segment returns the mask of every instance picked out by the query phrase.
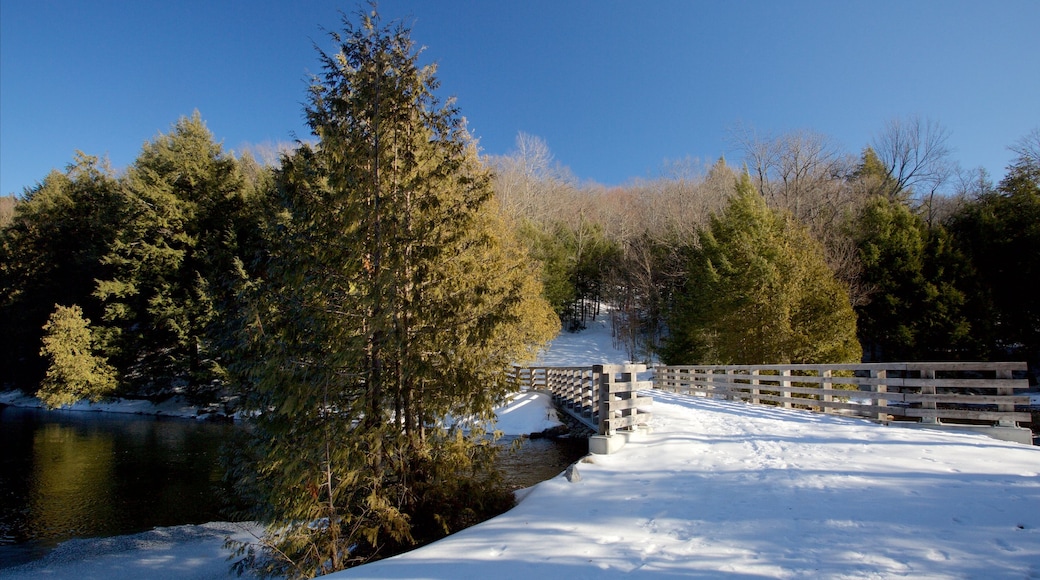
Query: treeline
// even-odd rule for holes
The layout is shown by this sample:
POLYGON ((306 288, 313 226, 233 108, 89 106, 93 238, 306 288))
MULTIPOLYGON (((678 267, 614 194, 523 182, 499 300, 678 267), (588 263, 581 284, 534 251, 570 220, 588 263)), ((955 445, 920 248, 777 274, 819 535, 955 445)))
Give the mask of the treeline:
POLYGON ((53 402, 96 395, 104 390, 90 386, 118 384, 120 394, 156 396, 184 391, 200 401, 212 400, 227 382, 227 365, 220 348, 227 342, 225 317, 234 310, 244 268, 257 263, 256 256, 265 250, 265 218, 273 173, 245 155, 238 159, 220 148, 197 113, 145 145, 136 161, 119 177, 100 159, 79 153, 64 172, 54 171, 25 193, 0 236, 0 381, 33 392, 43 382, 42 397, 53 402))
POLYGON ((934 122, 912 118, 890 122, 858 156, 845 153, 824 136, 807 130, 764 139, 745 129, 736 139, 744 155, 740 167, 721 159, 706 168, 689 161, 671 165, 661 177, 612 188, 579 183, 554 161, 544 141, 521 134, 514 154, 491 159, 496 171, 496 190, 533 251, 541 260, 549 298, 568 327, 581 327, 590 304, 611 303, 616 340, 636 359, 659 357, 668 363, 730 363, 927 360, 1028 360, 1035 376, 1040 354, 1040 128, 1011 146, 1016 157, 1001 180, 994 184, 984 170, 962 171, 950 159, 945 128, 934 122))
MULTIPOLYGON (((635 359, 658 357, 669 362, 815 362, 845 360, 1028 360, 1035 370, 1040 354, 1040 306, 1037 302, 1040 252, 1040 130, 1011 146, 1017 157, 996 185, 982 172, 952 172, 941 126, 913 119, 893 124, 857 157, 844 154, 818 133, 800 132, 764 140, 743 137, 744 164, 738 170, 722 159, 705 168, 690 162, 674 164, 663 177, 613 188, 577 183, 537 138, 521 134, 514 154, 483 160, 491 166, 499 211, 539 266, 545 296, 567 328, 576 330, 608 303, 616 337, 635 359), (849 304, 855 311, 853 327, 824 325, 854 333, 862 353, 849 345, 827 356, 803 348, 767 346, 768 341, 789 343, 798 332, 811 344, 839 339, 807 332, 809 317, 822 321, 838 307, 809 314, 797 298, 824 294, 849 304), (794 239, 720 239, 724 219, 732 232, 762 230, 761 219, 732 215, 734 199, 760 206, 757 217, 784 221, 777 231, 794 239), (755 256, 776 255, 783 244, 804 254, 757 270, 750 267, 755 256), (798 268, 822 259, 828 269, 798 283, 798 268), (731 254, 741 244, 756 251, 742 258, 731 254)), ((227 391, 227 313, 237 307, 238 285, 255 277, 269 248, 279 169, 257 163, 248 152, 236 157, 220 148, 196 112, 148 144, 125 174, 118 177, 98 159, 80 153, 64 172, 52 172, 18 201, 4 197, 0 271, 2 384, 35 390, 55 361, 53 347, 41 357, 45 326, 61 307, 78 306, 78 316, 90 321, 88 351, 110 366, 124 394, 155 395, 178 390, 206 402, 227 391)), ((78 364, 93 370, 91 360, 54 370, 72 377, 78 364)))

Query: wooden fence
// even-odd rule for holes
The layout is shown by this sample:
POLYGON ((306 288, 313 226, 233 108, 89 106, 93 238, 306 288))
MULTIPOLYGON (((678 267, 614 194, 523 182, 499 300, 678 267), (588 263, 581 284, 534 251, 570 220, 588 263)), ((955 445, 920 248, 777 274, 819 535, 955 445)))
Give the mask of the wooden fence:
POLYGON ((647 370, 646 365, 596 365, 585 367, 513 367, 513 377, 517 390, 522 392, 530 389, 548 391, 559 407, 603 436, 614 436, 618 431, 629 432, 647 425, 651 414, 644 409, 653 403, 651 398, 637 396, 637 390, 653 388, 652 381, 637 381, 637 374, 647 370))
POLYGON ((651 388, 700 396, 705 396, 828 413, 865 417, 883 422, 912 422, 927 426, 980 429, 997 438, 1031 444, 1031 431, 1019 427, 1018 422, 1030 422, 1029 397, 1015 393, 1029 388, 1026 378, 1014 378, 1014 373, 1026 371, 1026 363, 934 362, 930 363, 873 363, 817 365, 730 365, 656 366, 651 381, 637 381, 636 374, 646 371, 646 365, 600 365, 584 367, 514 367, 512 377, 519 392, 532 389, 550 392, 559 407, 603 436, 611 437, 619 433, 628 434, 647 425, 652 398, 637 396, 636 391, 651 388))
MULTIPOLYGON (((1014 392, 1028 388, 1027 378, 1014 379, 1014 372, 1027 370, 1024 363, 935 362, 931 363, 875 363, 820 365, 737 365, 659 366, 654 369, 654 388, 676 392, 818 411, 868 417, 882 421, 913 421, 928 425, 986 426, 1015 429, 1018 422, 1030 422, 1029 412, 1016 410, 1016 406, 1028 406, 1029 399, 1014 392)), ((1029 439, 1027 431, 1012 440, 1029 439)))

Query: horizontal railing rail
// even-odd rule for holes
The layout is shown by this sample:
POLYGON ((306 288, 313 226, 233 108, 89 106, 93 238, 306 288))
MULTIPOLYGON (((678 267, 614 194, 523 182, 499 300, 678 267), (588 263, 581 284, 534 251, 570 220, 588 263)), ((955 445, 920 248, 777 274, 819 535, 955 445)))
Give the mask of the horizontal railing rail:
POLYGON ((868 417, 883 421, 903 420, 929 424, 988 425, 1004 427, 1017 427, 1018 422, 1031 422, 1030 414, 1015 407, 1029 405, 1029 397, 1015 393, 1029 388, 1027 378, 1014 379, 1014 372, 1026 370, 1026 363, 953 362, 901 363, 749 365, 710 365, 658 366, 654 368, 654 388, 703 396, 711 396, 762 404, 868 417))
POLYGON ((638 381, 638 374, 647 372, 647 365, 595 365, 591 366, 557 367, 539 366, 514 366, 511 372, 514 388, 521 392, 528 390, 543 390, 549 392, 559 407, 600 435, 613 436, 619 431, 627 432, 647 426, 650 416, 646 408, 652 404, 652 397, 638 397, 637 391, 653 389, 652 381, 638 381))

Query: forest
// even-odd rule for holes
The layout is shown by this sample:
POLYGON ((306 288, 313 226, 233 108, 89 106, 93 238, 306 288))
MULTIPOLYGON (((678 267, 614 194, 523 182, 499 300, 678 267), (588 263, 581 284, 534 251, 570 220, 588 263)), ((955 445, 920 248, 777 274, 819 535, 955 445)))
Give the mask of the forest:
POLYGON ((1040 127, 1009 145, 1016 157, 996 183, 983 170, 961 170, 953 160, 942 124, 915 116, 893 120, 853 154, 811 129, 764 137, 747 127, 733 131, 742 159, 669 163, 658 177, 611 187, 576 181, 540 138, 521 133, 508 156, 482 155, 453 104, 436 99, 435 67, 421 65, 407 29, 365 13, 346 18, 309 89, 305 114, 313 135, 273 157, 225 150, 196 111, 147 143, 127 170, 116 172, 102 159, 82 152, 15 198, 0 198, 0 385, 36 394, 51 406, 112 395, 159 398, 182 393, 200 405, 220 404, 255 413, 251 437, 229 469, 229 478, 254 500, 242 515, 269 522, 270 561, 242 553, 242 563, 272 574, 305 576, 377 558, 470 524, 509 503, 496 486, 484 433, 442 424, 443 417, 486 417, 508 389, 505 369, 529 358, 561 328, 577 331, 592 317, 610 316, 616 339, 635 360, 727 364, 940 360, 1027 360, 1035 383, 1040 349, 1040 127))

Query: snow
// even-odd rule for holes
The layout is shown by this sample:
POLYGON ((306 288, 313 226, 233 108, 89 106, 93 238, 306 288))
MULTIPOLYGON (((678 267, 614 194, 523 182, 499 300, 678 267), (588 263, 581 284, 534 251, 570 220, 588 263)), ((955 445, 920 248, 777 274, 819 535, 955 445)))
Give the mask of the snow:
POLYGON ((587 322, 586 329, 575 333, 563 331, 555 338, 547 348, 540 353, 534 365, 543 366, 589 366, 599 364, 622 364, 630 362, 625 351, 614 346, 608 317, 604 316, 587 322))
POLYGON ((138 534, 117 537, 73 540, 65 542, 42 559, 16 568, 0 569, 0 577, 9 580, 23 579, 98 580, 104 579, 199 580, 235 578, 230 572, 229 551, 223 548, 224 538, 230 537, 237 541, 249 541, 261 532, 258 526, 245 523, 214 522, 195 526, 191 525, 161 528, 138 534))
MULTIPOLYGON (((332 578, 543 578, 683 577, 1014 578, 1040 577, 1040 449, 968 433, 886 427, 869 421, 654 392, 652 433, 609 456, 592 456, 576 465, 577 475, 556 477, 530 489, 512 511, 412 552, 328 576, 332 578)), ((88 556, 60 555, 66 546, 83 547, 82 540, 61 545, 53 562, 44 559, 42 567, 0 570, 0 576, 75 579, 156 577, 229 578, 216 536, 130 551, 83 550, 88 556)), ((538 362, 547 365, 579 365, 623 362, 626 356, 613 348, 606 323, 597 322, 581 334, 562 334, 538 362)), ((551 418, 545 395, 527 394, 514 397, 500 412, 499 429, 508 432, 537 432, 551 418)))
POLYGON ((333 578, 586 578, 688 576, 881 578, 886 577, 1036 577, 1040 573, 1040 448, 998 441, 978 435, 884 427, 866 421, 655 392, 653 433, 610 456, 596 456, 576 466, 580 477, 573 482, 562 476, 538 485, 512 511, 418 550, 329 576, 333 578))
MULTIPOLYGON (((205 419, 210 415, 200 414, 198 407, 192 406, 183 396, 172 396, 159 404, 144 400, 118 399, 105 400, 95 403, 85 400, 80 401, 72 405, 63 407, 62 411, 97 412, 132 414, 205 419)), ((44 404, 37 398, 24 395, 18 390, 0 392, 0 403, 16 407, 35 408, 45 408, 44 404)))
POLYGON ((514 394, 509 397, 506 403, 495 409, 497 420, 493 428, 505 435, 527 435, 562 425, 558 418, 550 396, 541 392, 529 392, 520 394, 514 394))

